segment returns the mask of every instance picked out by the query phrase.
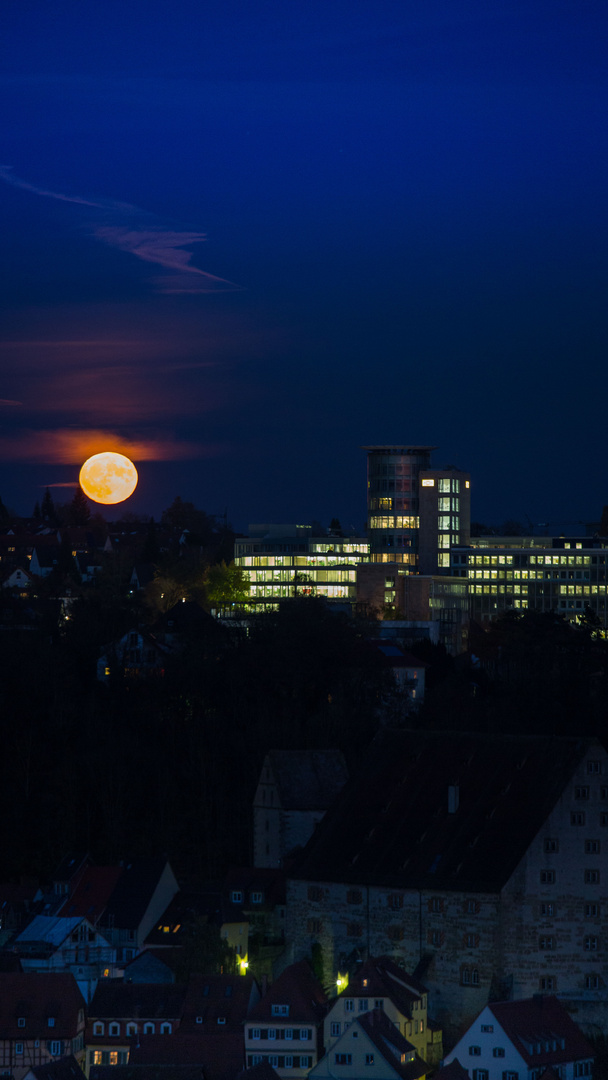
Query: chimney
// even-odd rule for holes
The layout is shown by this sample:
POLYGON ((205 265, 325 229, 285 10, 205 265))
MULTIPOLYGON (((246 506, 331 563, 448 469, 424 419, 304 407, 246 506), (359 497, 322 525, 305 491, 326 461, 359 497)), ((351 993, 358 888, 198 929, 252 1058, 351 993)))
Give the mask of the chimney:
POLYGON ((448 813, 453 814, 458 810, 459 804, 459 784, 452 784, 448 786, 448 813))

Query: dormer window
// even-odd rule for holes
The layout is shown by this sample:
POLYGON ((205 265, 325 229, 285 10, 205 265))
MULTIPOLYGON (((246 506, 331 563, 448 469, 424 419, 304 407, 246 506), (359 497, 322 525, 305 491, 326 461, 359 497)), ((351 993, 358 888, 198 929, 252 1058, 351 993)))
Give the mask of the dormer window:
POLYGON ((50 1029, 51 1028, 55 1026, 55 1017, 51 1016, 47 1018, 47 1025, 50 1029))
POLYGON ((109 1026, 109 1036, 118 1036, 120 1033, 120 1027, 119 1023, 115 1022, 111 1022, 109 1026))
POLYGON ((262 904, 264 897, 262 892, 257 891, 251 893, 251 904, 262 904))
POLYGON ((26 1022, 24 1017, 19 1017, 17 1021, 17 1024, 19 1028, 24 1028, 26 1022))
POLYGON ((218 1025, 225 1025, 226 1023, 226 1018, 224 1017, 218 1017, 217 1020, 218 1025))
POLYGON ((243 903, 243 894, 241 890, 233 890, 231 893, 231 902, 239 904, 243 903))
POLYGON ((93 1026, 93 1033, 96 1037, 104 1034, 104 1022, 96 1021, 93 1026))
POLYGON ((289 1016, 289 1005, 285 1004, 272 1004, 271 1011, 273 1016, 289 1016))

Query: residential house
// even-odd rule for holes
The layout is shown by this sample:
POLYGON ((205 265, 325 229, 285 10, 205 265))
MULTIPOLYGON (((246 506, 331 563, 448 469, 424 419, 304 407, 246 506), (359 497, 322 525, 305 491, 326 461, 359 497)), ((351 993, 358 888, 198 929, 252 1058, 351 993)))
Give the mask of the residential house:
MULTIPOLYGON (((411 1044, 419 1057, 430 1066, 438 1065, 443 1055, 441 1030, 428 1018, 427 1003, 428 995, 427 988, 387 957, 368 959, 352 977, 331 1004, 324 1022, 324 1045, 328 1051, 357 1016, 373 1010, 383 1010, 391 1022, 411 1044)), ((340 984, 347 983, 346 976, 338 980, 340 984)))
POLYGON ((267 1061, 283 1077, 304 1077, 316 1064, 321 1052, 322 1023, 327 1003, 326 994, 305 960, 287 967, 249 1014, 245 1028, 245 1045, 246 1063, 249 1067, 267 1061))
POLYGON ((24 972, 72 972, 85 998, 89 1000, 98 979, 114 971, 115 949, 101 933, 86 919, 80 916, 68 917, 53 915, 36 915, 32 920, 15 938, 13 945, 19 956, 24 972))
POLYGON ((546 1073, 561 1080, 574 1080, 579 1077, 590 1077, 593 1071, 594 1051, 575 1022, 555 996, 536 995, 532 999, 491 1003, 485 1007, 445 1059, 446 1066, 456 1060, 466 1063, 471 1080, 538 1080, 546 1073))
POLYGON ((272 750, 265 757, 254 799, 254 866, 259 867, 280 867, 289 853, 304 846, 329 807, 346 783, 348 773, 342 753, 337 750, 303 751, 286 751, 272 750))
POLYGON ((221 910, 221 935, 237 953, 242 972, 252 965, 252 972, 258 979, 264 975, 272 978, 273 964, 283 952, 285 943, 285 880, 283 871, 271 868, 244 868, 230 867, 225 880, 221 910))
POLYGON ((313 945, 321 950, 324 969, 335 980, 339 972, 353 971, 365 956, 389 955, 429 988, 429 1011, 444 1026, 468 1024, 488 1001, 552 991, 578 1009, 581 1020, 604 1027, 608 995, 606 973, 608 942, 602 928, 608 902, 604 847, 608 846, 608 753, 595 739, 386 730, 375 739, 360 773, 349 781, 288 876, 286 930, 294 959, 310 955, 313 945))
POLYGON ((180 888, 168 862, 163 857, 128 864, 124 867, 98 924, 102 932, 117 949, 117 963, 128 962, 140 951, 148 934, 158 922, 180 888))
POLYGON ((14 1080, 22 1080, 30 1069, 72 1054, 80 1065, 84 1056, 85 1003, 72 974, 0 973, 0 1076, 9 1076, 14 1080))
POLYGON ((107 683, 112 675, 123 674, 128 678, 163 676, 169 652, 149 631, 132 628, 115 642, 105 647, 104 651, 97 661, 97 680, 107 683))
POLYGON ((85 1080, 85 1075, 80 1066, 73 1055, 52 1060, 44 1064, 35 1066, 29 1069, 25 1076, 25 1080, 85 1080))
POLYGON ((357 1080, 372 1075, 377 1080, 424 1080, 429 1067, 418 1056, 413 1045, 405 1038, 382 1010, 374 1010, 357 1016, 310 1072, 311 1080, 335 1080, 336 1076, 357 1080))
POLYGON ((119 1065, 128 1063, 130 1047, 143 1036, 154 1035, 168 1036, 174 1034, 180 1024, 186 992, 185 987, 180 985, 127 983, 117 979, 107 979, 99 983, 90 1005, 86 1033, 86 1074, 93 1065, 119 1065))
POLYGON ((185 1047, 179 1052, 184 1055, 198 1053, 205 1064, 205 1075, 211 1079, 232 1076, 243 1066, 243 1029, 246 1021, 260 998, 259 988, 255 980, 249 975, 203 975, 190 977, 179 1031, 176 1037, 176 1044, 188 1039, 189 1050, 185 1047), (200 1048, 196 1050, 197 1041, 200 1048))
POLYGON ((36 879, 31 880, 23 879, 19 883, 7 882, 0 883, 0 948, 4 947, 31 919, 43 896, 36 879))

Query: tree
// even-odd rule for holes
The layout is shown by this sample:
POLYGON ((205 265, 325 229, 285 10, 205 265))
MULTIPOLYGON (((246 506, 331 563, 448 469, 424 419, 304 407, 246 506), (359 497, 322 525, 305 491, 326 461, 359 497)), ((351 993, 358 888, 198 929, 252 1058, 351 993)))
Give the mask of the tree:
POLYGON ((185 928, 180 936, 180 948, 175 968, 178 983, 186 983, 192 974, 236 974, 236 953, 221 935, 218 927, 209 923, 204 916, 195 919, 185 928))
POLYGON ((215 519, 203 511, 197 509, 192 502, 182 500, 178 495, 169 508, 165 509, 162 513, 161 520, 162 524, 170 527, 180 533, 187 531, 192 534, 192 538, 197 540, 204 544, 209 542, 212 537, 215 525, 215 519))
POLYGON ((49 489, 47 486, 41 507, 42 519, 46 522, 53 525, 57 524, 57 514, 55 505, 49 489))
POLYGON ((208 605, 219 610, 222 614, 228 609, 241 608, 249 597, 250 583, 243 570, 233 564, 228 565, 223 562, 209 567, 205 574, 204 582, 208 605))
POLYGON ((66 517, 68 525, 76 527, 82 527, 87 525, 91 516, 89 502, 79 484, 73 498, 67 507, 66 517))

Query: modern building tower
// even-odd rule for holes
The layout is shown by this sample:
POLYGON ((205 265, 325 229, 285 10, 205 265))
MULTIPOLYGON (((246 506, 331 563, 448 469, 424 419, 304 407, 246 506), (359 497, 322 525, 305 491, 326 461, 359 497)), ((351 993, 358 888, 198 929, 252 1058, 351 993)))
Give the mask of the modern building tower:
POLYGON ((442 469, 431 469, 431 452, 437 447, 429 446, 365 446, 368 455, 367 484, 368 531, 371 563, 401 563, 406 573, 434 574, 450 572, 450 553, 452 546, 468 544, 470 533, 470 475, 452 466, 442 469))

